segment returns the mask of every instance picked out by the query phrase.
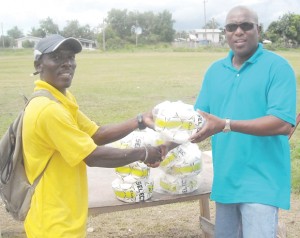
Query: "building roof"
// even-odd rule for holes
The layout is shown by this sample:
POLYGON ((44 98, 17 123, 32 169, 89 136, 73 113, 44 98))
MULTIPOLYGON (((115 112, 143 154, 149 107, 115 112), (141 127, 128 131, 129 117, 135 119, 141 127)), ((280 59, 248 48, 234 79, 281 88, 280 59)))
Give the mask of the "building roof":
POLYGON ((197 33, 206 33, 204 32, 209 33, 220 33, 223 31, 219 29, 195 29, 194 31, 197 33))
POLYGON ((31 40, 36 40, 36 41, 41 39, 43 38, 32 36, 25 36, 20 38, 14 39, 18 41, 31 40))

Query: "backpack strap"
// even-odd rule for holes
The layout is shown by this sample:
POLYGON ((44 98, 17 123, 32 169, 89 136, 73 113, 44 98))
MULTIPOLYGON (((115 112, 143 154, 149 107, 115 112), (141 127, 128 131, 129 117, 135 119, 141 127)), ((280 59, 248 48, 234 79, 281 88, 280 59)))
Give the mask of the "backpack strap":
POLYGON ((41 96, 47 97, 52 100, 59 102, 49 91, 42 89, 44 90, 38 90, 33 93, 29 99, 27 99, 23 94, 23 97, 25 101, 25 105, 23 109, 18 115, 15 120, 11 123, 3 138, 7 136, 8 140, 3 142, 5 146, 5 147, 9 148, 9 151, 3 162, 2 160, 0 175, 0 180, 2 184, 7 184, 11 176, 13 170, 16 165, 14 159, 13 160, 14 154, 16 149, 19 149, 19 143, 16 142, 17 138, 21 136, 22 127, 24 112, 26 107, 33 98, 41 96))
MULTIPOLYGON (((28 105, 31 100, 37 97, 45 97, 49 98, 49 99, 54 101, 59 102, 48 90, 42 89, 34 92, 33 93, 30 97, 29 99, 25 98, 27 99, 25 107, 25 109, 27 105, 28 105)), ((45 167, 41 173, 34 181, 32 185, 33 189, 35 189, 35 188, 39 182, 45 171, 49 163, 51 158, 50 158, 47 163, 45 167)))
POLYGON ((49 91, 44 89, 39 89, 41 90, 38 90, 32 93, 32 94, 28 100, 26 97, 25 102, 26 103, 25 106, 26 107, 32 99, 38 97, 42 97, 40 96, 46 97, 54 101, 59 102, 49 91))

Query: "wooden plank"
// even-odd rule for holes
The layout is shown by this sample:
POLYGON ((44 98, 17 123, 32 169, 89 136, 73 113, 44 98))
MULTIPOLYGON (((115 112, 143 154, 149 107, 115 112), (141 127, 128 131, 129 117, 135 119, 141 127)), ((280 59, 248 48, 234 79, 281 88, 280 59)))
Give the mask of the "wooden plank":
POLYGON ((214 234, 214 224, 209 220, 204 217, 200 216, 199 218, 200 222, 200 227, 204 233, 204 237, 207 238, 212 238, 214 234))
POLYGON ((187 196, 178 196, 172 197, 168 196, 163 198, 161 198, 160 194, 154 193, 153 197, 149 200, 143 202, 135 203, 124 203, 116 205, 107 205, 99 207, 95 207, 89 208, 89 215, 93 216, 104 213, 109 213, 118 211, 122 211, 126 210, 143 208, 147 207, 163 205, 188 201, 201 199, 201 198, 205 199, 209 196, 210 192, 209 191, 206 193, 204 193, 200 195, 196 193, 194 194, 190 194, 187 196))
POLYGON ((214 224, 210 221, 210 217, 209 198, 209 194, 203 196, 199 199, 200 217, 199 216, 200 223, 200 227, 204 233, 204 237, 207 238, 212 238, 212 236, 214 233, 214 224))

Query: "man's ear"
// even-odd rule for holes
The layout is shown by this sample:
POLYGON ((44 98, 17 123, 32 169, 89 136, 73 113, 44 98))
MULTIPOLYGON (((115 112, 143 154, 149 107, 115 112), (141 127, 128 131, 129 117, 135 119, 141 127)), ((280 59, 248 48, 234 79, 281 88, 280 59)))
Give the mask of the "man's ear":
POLYGON ((258 33, 261 34, 262 30, 262 25, 260 23, 258 26, 257 24, 258 33))
POLYGON ((38 61, 34 61, 34 66, 36 71, 40 73, 42 70, 42 65, 40 60, 36 60, 38 61))

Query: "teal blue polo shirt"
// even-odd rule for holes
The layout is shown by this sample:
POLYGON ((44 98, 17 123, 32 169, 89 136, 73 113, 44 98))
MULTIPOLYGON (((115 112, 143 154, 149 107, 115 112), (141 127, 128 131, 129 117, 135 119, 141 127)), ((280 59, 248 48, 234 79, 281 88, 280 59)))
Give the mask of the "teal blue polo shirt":
MULTIPOLYGON (((248 120, 270 115, 277 117, 293 125, 295 124, 296 108, 296 81, 294 71, 285 59, 265 49, 259 44, 255 54, 245 62, 239 70, 234 68, 231 61, 234 52, 230 51, 227 57, 216 62, 206 72, 202 86, 194 107, 222 118, 229 118, 233 120, 248 120)), ((286 209, 290 207, 291 178, 290 157, 290 151, 288 137, 283 135, 269 136, 256 136, 234 132, 218 134, 212 136, 212 146, 214 174, 211 199, 221 203, 258 203, 270 205, 286 209)))

